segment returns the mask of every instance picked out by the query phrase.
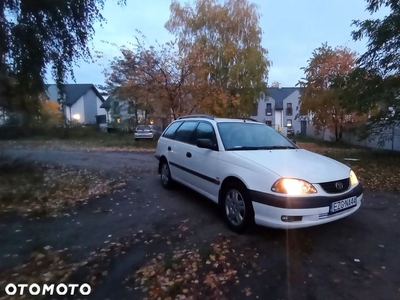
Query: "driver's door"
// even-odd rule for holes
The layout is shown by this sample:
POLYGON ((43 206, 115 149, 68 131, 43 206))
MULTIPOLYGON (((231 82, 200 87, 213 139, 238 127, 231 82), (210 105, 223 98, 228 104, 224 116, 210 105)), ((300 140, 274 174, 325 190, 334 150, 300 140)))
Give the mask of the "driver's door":
POLYGON ((189 183, 200 190, 214 200, 217 199, 220 183, 219 176, 219 156, 218 145, 214 129, 211 123, 202 120, 197 127, 192 141, 190 145, 188 145, 188 152, 190 153, 190 157, 186 157, 187 165, 193 167, 193 176, 190 176, 189 183), (200 148, 196 146, 197 140, 200 139, 210 139, 216 147, 215 150, 200 148))

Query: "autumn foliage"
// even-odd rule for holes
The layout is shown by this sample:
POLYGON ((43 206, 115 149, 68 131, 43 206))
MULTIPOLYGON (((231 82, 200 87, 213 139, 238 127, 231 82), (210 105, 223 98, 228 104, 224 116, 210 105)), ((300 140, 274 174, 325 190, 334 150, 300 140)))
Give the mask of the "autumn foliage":
MULTIPOLYGON (((105 19, 101 13, 107 0, 72 0, 50 1, 2 0, 0 6, 0 107, 19 114, 24 114, 24 127, 29 127, 34 119, 34 114, 38 112, 39 100, 37 95, 43 91, 44 80, 49 71, 57 83, 64 83, 69 74, 74 79, 73 73, 74 63, 82 59, 91 60, 88 44, 94 36, 94 29, 93 25, 97 22, 104 23, 105 19)), ((126 0, 116 0, 119 5, 125 5, 126 0)))
MULTIPOLYGON (((174 34, 177 38, 180 52, 187 53, 199 46, 207 50, 206 60, 208 64, 207 77, 208 82, 219 87, 220 93, 217 99, 222 99, 221 114, 231 116, 249 116, 259 97, 260 93, 264 91, 270 63, 267 57, 268 52, 261 44, 262 31, 259 25, 259 16, 256 5, 251 3, 247 0, 228 0, 224 1, 210 0, 196 0, 189 4, 182 5, 177 1, 173 1, 170 7, 171 15, 165 26, 170 33, 174 34)), ((217 100, 216 105, 221 105, 217 100)))
POLYGON ((171 116, 175 118, 181 115, 200 111, 214 114, 218 114, 218 104, 223 104, 225 100, 221 95, 220 90, 216 85, 208 82, 207 78, 208 68, 206 60, 206 50, 200 47, 195 48, 185 55, 181 54, 172 42, 162 45, 157 49, 153 47, 147 47, 138 38, 135 50, 121 47, 122 58, 114 60, 111 65, 112 70, 108 78, 108 85, 111 90, 117 87, 119 96, 132 102, 136 108, 161 116, 171 116))
POLYGON ((57 126, 61 125, 63 121, 63 117, 62 114, 60 110, 60 105, 56 102, 52 100, 41 100, 40 103, 40 117, 43 123, 47 126, 57 126))
POLYGON ((183 114, 202 113, 223 116, 249 116, 254 105, 265 87, 265 82, 268 72, 269 62, 266 57, 267 51, 261 45, 261 30, 258 25, 259 19, 255 6, 245 0, 220 2, 212 0, 197 0, 191 6, 187 4, 183 6, 175 1, 171 4, 171 15, 165 27, 176 36, 176 40, 156 47, 144 45, 144 36, 137 38, 132 48, 120 47, 121 56, 111 61, 111 71, 106 72, 109 91, 117 89, 120 96, 131 101, 135 106, 152 112, 154 116, 176 118, 183 114))
POLYGON ((361 55, 358 61, 358 69, 345 79, 345 86, 348 96, 352 98, 353 106, 360 114, 364 113, 368 113, 370 117, 363 127, 361 133, 361 138, 366 138, 373 134, 378 134, 380 143, 385 143, 387 139, 384 132, 388 130, 392 131, 394 127, 400 125, 400 101, 398 96, 400 87, 400 10, 399 1, 393 0, 366 0, 366 10, 372 15, 381 10, 386 10, 385 16, 381 18, 371 18, 364 20, 357 20, 352 23, 358 28, 352 32, 352 36, 355 41, 367 40, 367 47, 366 52, 361 55))
POLYGON ((328 127, 334 129, 336 141, 341 140, 344 124, 353 118, 352 113, 346 110, 346 105, 341 100, 341 90, 334 87, 338 77, 348 74, 353 70, 356 64, 356 53, 345 47, 339 47, 333 48, 324 43, 319 48, 315 49, 312 56, 308 62, 308 66, 303 68, 306 77, 299 83, 302 88, 300 100, 301 114, 311 114, 313 122, 317 129, 324 127, 328 127))

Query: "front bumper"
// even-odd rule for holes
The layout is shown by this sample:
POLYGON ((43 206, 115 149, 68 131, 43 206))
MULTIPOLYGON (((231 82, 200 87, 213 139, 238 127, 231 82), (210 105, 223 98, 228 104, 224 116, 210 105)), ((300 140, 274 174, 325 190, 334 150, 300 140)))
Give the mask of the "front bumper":
POLYGON ((346 193, 339 195, 321 196, 299 197, 285 197, 251 191, 256 224, 274 228, 290 229, 308 227, 319 225, 337 220, 345 217, 357 211, 361 205, 363 197, 363 188, 361 184, 358 185, 346 193), (330 203, 349 198, 356 197, 357 201, 356 206, 331 214, 330 213, 330 203), (282 221, 282 216, 293 217, 294 221, 282 221))

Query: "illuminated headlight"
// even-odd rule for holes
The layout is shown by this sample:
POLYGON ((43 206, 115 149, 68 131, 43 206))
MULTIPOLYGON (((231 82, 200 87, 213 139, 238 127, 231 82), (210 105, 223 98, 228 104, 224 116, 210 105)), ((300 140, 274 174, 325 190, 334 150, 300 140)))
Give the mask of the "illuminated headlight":
POLYGON ((273 192, 285 194, 290 195, 301 195, 317 193, 317 192, 313 185, 303 180, 287 178, 281 178, 275 182, 271 189, 273 192))
POLYGON ((358 181, 357 177, 353 171, 351 169, 350 174, 350 182, 352 186, 357 185, 359 181, 358 181))

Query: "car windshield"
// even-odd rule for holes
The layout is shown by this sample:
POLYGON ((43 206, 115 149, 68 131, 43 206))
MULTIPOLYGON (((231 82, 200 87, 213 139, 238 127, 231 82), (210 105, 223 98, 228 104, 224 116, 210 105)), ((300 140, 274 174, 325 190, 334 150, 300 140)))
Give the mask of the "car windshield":
POLYGON ((239 122, 225 122, 223 123, 218 123, 219 131, 225 150, 251 150, 274 149, 297 149, 298 147, 272 128, 263 124, 239 122))

